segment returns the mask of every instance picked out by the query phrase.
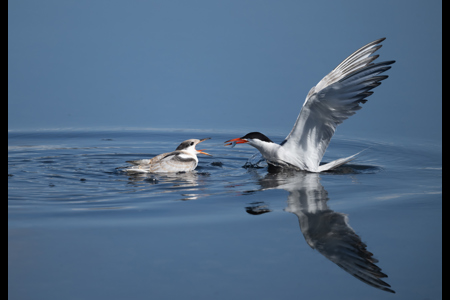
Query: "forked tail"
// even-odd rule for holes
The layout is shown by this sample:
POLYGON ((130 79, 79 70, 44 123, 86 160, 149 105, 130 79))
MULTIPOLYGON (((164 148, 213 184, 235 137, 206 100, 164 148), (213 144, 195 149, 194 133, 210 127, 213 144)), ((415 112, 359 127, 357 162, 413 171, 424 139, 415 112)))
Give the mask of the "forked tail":
POLYGON ((345 158, 341 158, 330 162, 319 166, 318 171, 319 172, 321 172, 331 170, 336 168, 355 159, 357 155, 358 155, 369 148, 367 148, 351 156, 345 158))

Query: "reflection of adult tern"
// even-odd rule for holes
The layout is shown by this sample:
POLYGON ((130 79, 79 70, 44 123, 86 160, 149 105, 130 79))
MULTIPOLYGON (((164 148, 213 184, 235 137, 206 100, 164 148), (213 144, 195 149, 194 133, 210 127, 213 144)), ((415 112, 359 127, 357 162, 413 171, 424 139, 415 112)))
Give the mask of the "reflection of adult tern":
POLYGON ((288 200, 288 206, 285 210, 294 214, 298 217, 301 230, 307 243, 327 258, 352 275, 362 281, 376 288, 393 293, 395 293, 386 282, 380 279, 388 276, 380 271, 382 269, 375 265, 378 261, 374 258, 372 253, 366 250, 367 245, 362 242, 360 238, 350 226, 347 215, 332 210, 327 206, 328 197, 328 193, 321 184, 318 173, 294 172, 286 173, 267 174, 265 178, 261 179, 260 183, 263 189, 272 188, 283 189, 289 191, 288 200))

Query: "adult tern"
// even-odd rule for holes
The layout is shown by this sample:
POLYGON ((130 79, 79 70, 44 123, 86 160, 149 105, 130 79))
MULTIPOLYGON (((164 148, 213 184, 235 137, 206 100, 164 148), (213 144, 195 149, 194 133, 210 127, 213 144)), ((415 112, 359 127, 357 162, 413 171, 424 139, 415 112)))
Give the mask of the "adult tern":
POLYGON ((338 125, 362 108, 359 104, 367 102, 366 98, 374 93, 370 91, 379 85, 389 76, 380 74, 390 69, 395 60, 373 63, 380 55, 371 55, 381 47, 380 43, 386 39, 381 38, 366 45, 356 51, 348 57, 311 89, 308 94, 292 130, 281 144, 276 144, 261 132, 251 132, 242 137, 225 141, 226 145, 232 145, 246 143, 258 149, 271 167, 291 168, 313 172, 320 172, 333 169, 352 160, 357 154, 336 160, 326 164, 320 164, 323 156, 338 125))

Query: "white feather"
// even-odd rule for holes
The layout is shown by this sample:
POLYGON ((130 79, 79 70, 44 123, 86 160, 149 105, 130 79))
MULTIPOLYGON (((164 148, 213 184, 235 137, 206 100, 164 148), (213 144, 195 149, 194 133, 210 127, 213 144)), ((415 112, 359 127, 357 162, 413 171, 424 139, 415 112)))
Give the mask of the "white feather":
POLYGON ((277 156, 287 162, 304 170, 315 172, 320 172, 334 168, 352 159, 354 155, 319 167, 322 158, 338 125, 361 109, 360 103, 364 103, 367 97, 372 94, 371 90, 379 85, 381 81, 388 77, 378 75, 388 70, 395 61, 387 61, 376 64, 372 63, 378 56, 370 56, 382 46, 378 44, 385 39, 379 39, 361 48, 352 54, 327 75, 314 87, 309 92, 294 126, 290 133, 283 142, 277 156))

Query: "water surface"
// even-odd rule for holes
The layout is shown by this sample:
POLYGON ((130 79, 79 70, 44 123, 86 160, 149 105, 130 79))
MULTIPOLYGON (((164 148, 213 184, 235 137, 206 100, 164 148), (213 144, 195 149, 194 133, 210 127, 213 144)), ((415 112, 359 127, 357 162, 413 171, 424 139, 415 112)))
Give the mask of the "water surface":
MULTIPOLYGON (((266 168, 242 168, 256 150, 249 146, 239 145, 232 149, 223 147, 223 141, 237 137, 236 133, 178 130, 113 130, 109 131, 65 130, 61 131, 10 131, 8 135, 8 270, 10 299, 332 299, 440 299, 442 295, 442 164, 440 147, 429 142, 400 143, 334 138, 324 160, 329 161, 367 149, 356 160, 334 172, 315 174, 300 172, 269 174, 266 168), (149 157, 174 150, 183 139, 213 137, 201 146, 214 157, 199 156, 199 165, 194 172, 179 174, 150 174, 143 176, 131 176, 116 171, 125 161, 149 157), (381 279, 392 287, 357 279, 360 268, 371 268, 388 276, 381 279), (377 268, 366 263, 370 259, 377 268), (362 256, 365 262, 358 263, 362 256)), ((280 142, 285 136, 271 137, 280 142)))

